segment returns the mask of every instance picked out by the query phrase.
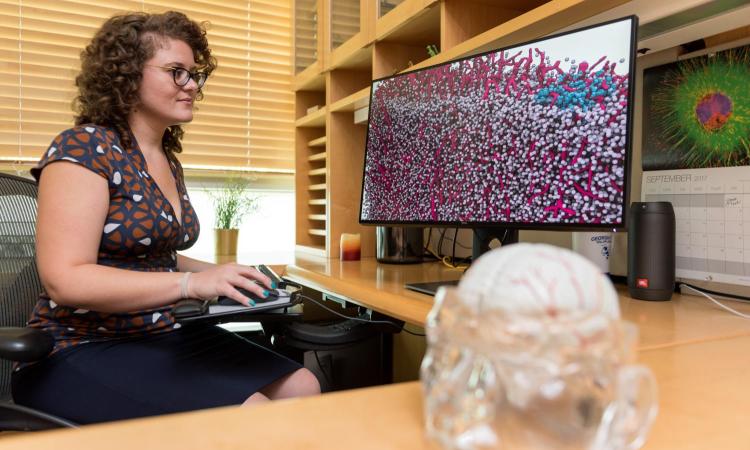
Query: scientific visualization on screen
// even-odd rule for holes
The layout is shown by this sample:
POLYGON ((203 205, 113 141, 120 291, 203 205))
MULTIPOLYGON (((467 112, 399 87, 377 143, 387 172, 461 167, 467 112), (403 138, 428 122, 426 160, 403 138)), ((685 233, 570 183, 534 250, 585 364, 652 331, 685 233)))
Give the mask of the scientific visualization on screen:
POLYGON ((602 224, 621 225, 625 206, 629 141, 629 103, 632 79, 633 17, 600 26, 376 81, 372 85, 360 220, 364 222, 421 223, 602 224))

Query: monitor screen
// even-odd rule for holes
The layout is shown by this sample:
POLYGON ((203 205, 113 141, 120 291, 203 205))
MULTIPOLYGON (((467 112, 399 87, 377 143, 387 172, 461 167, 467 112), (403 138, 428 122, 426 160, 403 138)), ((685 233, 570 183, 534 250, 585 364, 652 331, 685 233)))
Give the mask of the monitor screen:
POLYGON ((418 224, 462 226, 497 226, 563 229, 624 228, 627 207, 636 29, 638 20, 634 16, 373 81, 371 91, 360 216, 360 222, 372 224, 418 224))

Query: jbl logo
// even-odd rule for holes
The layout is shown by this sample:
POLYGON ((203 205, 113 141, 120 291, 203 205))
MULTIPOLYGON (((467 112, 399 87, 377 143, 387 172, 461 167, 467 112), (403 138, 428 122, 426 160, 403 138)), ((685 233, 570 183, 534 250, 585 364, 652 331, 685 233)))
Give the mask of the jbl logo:
POLYGON ((649 286, 649 282, 648 278, 637 278, 636 281, 636 286, 639 288, 648 288, 649 286))

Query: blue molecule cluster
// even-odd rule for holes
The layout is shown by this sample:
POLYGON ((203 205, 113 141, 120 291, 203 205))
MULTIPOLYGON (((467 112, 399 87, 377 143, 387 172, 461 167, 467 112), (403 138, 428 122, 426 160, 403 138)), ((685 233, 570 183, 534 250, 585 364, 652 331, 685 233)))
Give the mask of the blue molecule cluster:
POLYGON ((591 75, 582 72, 576 73, 560 74, 555 81, 548 86, 540 89, 537 93, 535 99, 538 103, 546 105, 553 105, 563 109, 569 109, 577 106, 584 111, 599 104, 597 100, 608 96, 619 88, 618 84, 611 74, 600 70, 591 75))

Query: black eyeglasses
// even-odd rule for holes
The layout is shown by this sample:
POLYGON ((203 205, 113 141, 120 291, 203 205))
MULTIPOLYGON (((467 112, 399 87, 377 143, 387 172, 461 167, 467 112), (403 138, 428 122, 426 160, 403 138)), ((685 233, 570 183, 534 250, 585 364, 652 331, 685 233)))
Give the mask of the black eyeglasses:
POLYGON ((164 69, 172 72, 173 80, 176 85, 182 87, 188 84, 191 77, 196 83, 199 89, 203 87, 209 75, 206 72, 200 71, 191 72, 184 68, 178 67, 170 67, 151 65, 153 67, 164 69))

